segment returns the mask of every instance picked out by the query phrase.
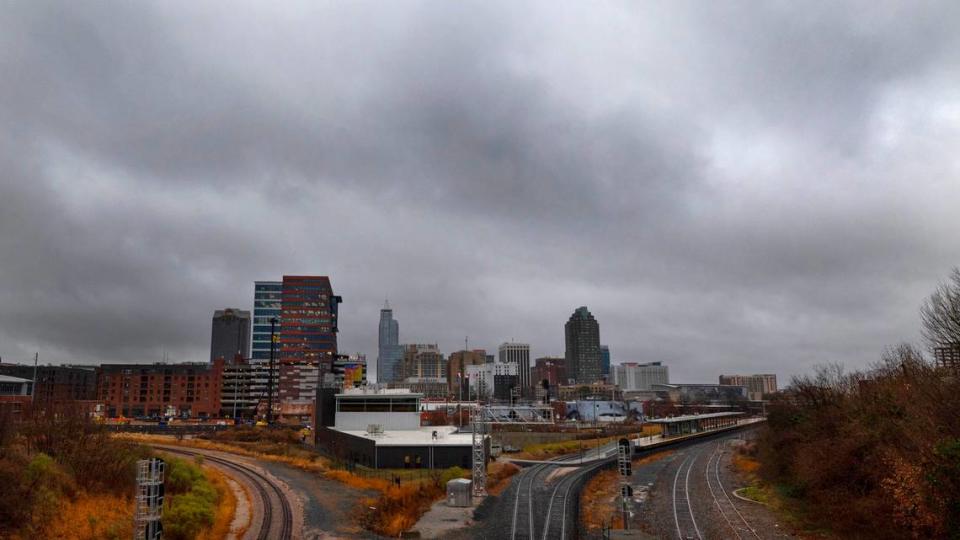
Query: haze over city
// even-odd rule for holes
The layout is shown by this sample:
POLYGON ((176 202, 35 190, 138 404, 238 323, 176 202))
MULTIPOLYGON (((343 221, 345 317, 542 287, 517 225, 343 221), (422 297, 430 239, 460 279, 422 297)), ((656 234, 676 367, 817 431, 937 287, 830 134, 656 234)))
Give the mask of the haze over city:
POLYGON ((39 350, 41 363, 205 361, 209 354, 210 316, 219 307, 251 308, 254 282, 287 274, 329 275, 341 305, 339 349, 376 358, 378 311, 389 297, 405 343, 437 342, 445 353, 462 348, 464 338, 489 352, 510 339, 530 343, 533 357, 564 353, 563 324, 577 306, 589 306, 615 361, 663 362, 676 382, 714 381, 721 372, 776 373, 783 383, 825 361, 865 368, 890 344, 919 340, 919 305, 960 259, 957 173, 960 117, 958 5, 806 5, 802 17, 789 5, 678 3, 661 4, 451 3, 124 5, 23 2, 6 6, 0 20, 0 236, 0 358, 25 363, 39 350))

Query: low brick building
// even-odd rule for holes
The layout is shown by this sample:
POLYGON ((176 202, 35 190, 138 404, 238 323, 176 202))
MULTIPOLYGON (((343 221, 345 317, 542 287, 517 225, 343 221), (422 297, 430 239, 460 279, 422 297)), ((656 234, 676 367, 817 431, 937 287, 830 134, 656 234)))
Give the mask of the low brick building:
POLYGON ((158 417, 169 416, 206 418, 219 416, 220 412, 221 391, 224 363, 221 358, 211 363, 155 364, 102 364, 98 381, 98 397, 104 404, 107 417, 158 417))
POLYGON ((0 375, 4 375, 28 379, 36 379, 34 384, 35 400, 35 405, 39 406, 72 404, 77 401, 88 401, 95 400, 97 395, 97 366, 58 365, 43 365, 35 367, 27 364, 0 364, 0 375))

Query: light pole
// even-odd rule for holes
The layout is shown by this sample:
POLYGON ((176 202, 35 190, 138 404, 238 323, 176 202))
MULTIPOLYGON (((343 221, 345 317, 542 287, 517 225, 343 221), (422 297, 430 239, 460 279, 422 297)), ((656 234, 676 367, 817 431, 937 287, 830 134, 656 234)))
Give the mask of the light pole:
POLYGON ((270 356, 269 361, 268 388, 268 399, 267 422, 268 425, 272 425, 273 417, 273 377, 274 369, 275 347, 276 340, 275 331, 275 326, 277 322, 276 316, 270 319, 271 329, 270 356))

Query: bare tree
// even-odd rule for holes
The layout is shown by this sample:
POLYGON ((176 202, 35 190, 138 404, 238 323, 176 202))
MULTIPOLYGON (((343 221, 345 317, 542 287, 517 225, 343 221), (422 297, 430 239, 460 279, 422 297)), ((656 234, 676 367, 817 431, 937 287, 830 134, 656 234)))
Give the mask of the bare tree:
POLYGON ((921 309, 922 333, 928 344, 931 348, 955 345, 960 344, 960 268, 955 267, 952 271, 948 282, 941 284, 936 290, 924 303, 921 309))

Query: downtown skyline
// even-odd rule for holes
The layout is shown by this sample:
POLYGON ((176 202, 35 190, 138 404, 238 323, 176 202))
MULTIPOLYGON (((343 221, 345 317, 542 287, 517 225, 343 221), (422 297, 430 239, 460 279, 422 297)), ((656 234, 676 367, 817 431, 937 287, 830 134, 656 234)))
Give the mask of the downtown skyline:
POLYGON ((61 4, 25 2, 9 5, 0 21, 0 60, 9 76, 0 87, 0 351, 3 362, 63 363, 202 361, 209 357, 210 318, 216 308, 250 309, 250 284, 277 275, 328 275, 342 297, 339 348, 376 360, 378 311, 389 296, 406 343, 437 343, 447 355, 464 345, 493 351, 506 340, 531 343, 531 357, 564 356, 563 324, 578 305, 596 314, 615 362, 664 362, 678 382, 710 382, 722 373, 775 373, 782 384, 822 363, 841 362, 852 370, 869 367, 889 344, 920 341, 917 316, 922 299, 960 262, 957 154, 960 144, 960 95, 954 82, 960 65, 959 5, 856 5, 792 6, 616 3, 595 6, 543 3, 286 5, 61 4))

